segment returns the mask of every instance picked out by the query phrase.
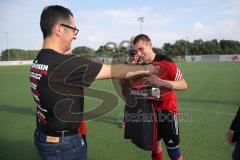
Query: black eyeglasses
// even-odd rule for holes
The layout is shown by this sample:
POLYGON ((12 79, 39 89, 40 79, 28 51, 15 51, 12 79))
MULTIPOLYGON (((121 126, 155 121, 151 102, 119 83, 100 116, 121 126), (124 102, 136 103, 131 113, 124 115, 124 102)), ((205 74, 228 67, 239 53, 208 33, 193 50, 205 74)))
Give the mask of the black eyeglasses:
POLYGON ((60 24, 60 25, 74 30, 74 34, 77 35, 79 31, 80 30, 75 27, 72 27, 68 25, 64 24, 60 24))

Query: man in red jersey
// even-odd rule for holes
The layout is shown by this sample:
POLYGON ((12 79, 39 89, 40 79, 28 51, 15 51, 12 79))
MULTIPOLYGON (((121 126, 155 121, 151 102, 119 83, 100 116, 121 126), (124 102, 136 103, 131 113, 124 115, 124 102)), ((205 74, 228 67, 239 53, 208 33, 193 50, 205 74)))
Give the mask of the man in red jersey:
POLYGON ((152 44, 150 39, 147 35, 141 34, 135 37, 133 41, 133 46, 137 54, 144 63, 151 63, 155 65, 161 67, 161 71, 146 78, 145 77, 145 82, 150 85, 160 88, 160 97, 148 99, 148 104, 152 110, 154 114, 154 118, 156 123, 153 124, 153 131, 153 135, 152 160, 162 160, 162 148, 160 142, 161 139, 163 139, 166 146, 169 157, 173 160, 182 160, 183 158, 180 152, 179 145, 179 134, 178 115, 179 113, 177 104, 177 100, 175 90, 179 91, 186 90, 188 86, 182 75, 181 71, 173 61, 169 57, 162 55, 154 53, 152 49, 152 44), (152 100, 155 103, 151 103, 152 100), (158 103, 155 102, 158 101, 158 103))

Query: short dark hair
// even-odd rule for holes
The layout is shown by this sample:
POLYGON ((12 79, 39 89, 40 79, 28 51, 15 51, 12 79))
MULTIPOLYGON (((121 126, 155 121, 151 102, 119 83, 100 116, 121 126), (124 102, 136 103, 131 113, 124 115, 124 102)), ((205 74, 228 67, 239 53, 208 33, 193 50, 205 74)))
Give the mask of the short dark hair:
POLYGON ((70 10, 64 7, 57 5, 51 5, 53 6, 48 6, 44 8, 42 12, 40 21, 40 25, 43 35, 44 39, 52 34, 53 27, 59 22, 71 23, 70 22, 70 16, 74 17, 70 10))
POLYGON ((134 46, 130 46, 127 53, 130 57, 132 57, 136 54, 136 50, 132 47, 134 46))
POLYGON ((151 42, 151 40, 147 35, 143 34, 140 34, 136 36, 133 40, 133 44, 135 44, 139 42, 139 41, 150 42, 151 42))

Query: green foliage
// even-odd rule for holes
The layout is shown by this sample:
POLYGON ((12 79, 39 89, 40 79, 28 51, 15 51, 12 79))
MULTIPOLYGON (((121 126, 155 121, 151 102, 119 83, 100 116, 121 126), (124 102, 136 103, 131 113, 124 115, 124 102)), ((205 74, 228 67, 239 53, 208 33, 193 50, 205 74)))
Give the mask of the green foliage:
POLYGON ((220 45, 223 50, 226 54, 233 54, 240 53, 240 42, 231 40, 221 40, 220 43, 220 45))
POLYGON ((96 55, 101 56, 109 56, 107 57, 114 55, 114 53, 119 52, 119 48, 113 47, 115 46, 111 47, 107 46, 103 45, 105 46, 100 46, 96 52, 96 55))
MULTIPOLYGON (((198 39, 191 42, 184 40, 177 40, 174 44, 168 43, 164 43, 162 47, 162 48, 153 47, 153 51, 158 54, 163 53, 169 56, 177 56, 182 57, 186 55, 201 55, 224 54, 240 54, 240 42, 232 40, 220 40, 219 42, 215 39, 209 41, 205 41, 205 43, 202 39, 198 39)), ((81 46, 77 47, 72 50, 72 53, 78 55, 82 55, 102 57, 109 57, 124 56, 127 52, 128 48, 125 46, 117 47, 114 42, 110 42, 108 45, 100 46, 96 51, 86 46, 81 46)), ((30 60, 34 59, 39 51, 37 50, 32 50, 12 49, 8 49, 10 50, 6 50, 2 51, 1 61, 2 60, 30 60)))
POLYGON ((88 47, 84 46, 81 46, 74 48, 72 51, 73 54, 78 55, 91 55, 91 56, 95 55, 95 51, 92 49, 88 47))
POLYGON ((29 50, 15 49, 11 49, 7 50, 7 49, 3 51, 2 50, 2 55, 1 60, 5 61, 10 60, 31 60, 35 58, 39 51, 37 50, 29 50))
POLYGON ((153 49, 154 53, 159 54, 163 53, 164 52, 163 49, 155 47, 153 47, 153 49))
POLYGON ((203 55, 222 54, 240 54, 240 44, 238 41, 228 40, 220 40, 220 42, 219 42, 215 39, 214 39, 210 41, 205 41, 205 42, 201 39, 197 39, 199 40, 194 40, 192 43, 188 41, 184 40, 179 40, 177 41, 173 44, 168 43, 164 43, 163 47, 162 48, 165 54, 171 56, 176 56, 195 55, 203 55))

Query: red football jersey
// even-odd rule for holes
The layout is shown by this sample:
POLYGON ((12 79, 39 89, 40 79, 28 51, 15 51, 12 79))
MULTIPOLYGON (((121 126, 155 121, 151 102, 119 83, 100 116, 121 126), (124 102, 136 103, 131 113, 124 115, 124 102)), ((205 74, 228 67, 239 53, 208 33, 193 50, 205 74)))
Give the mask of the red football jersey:
MULTIPOLYGON (((182 73, 176 64, 171 59, 161 55, 156 55, 155 59, 154 60, 153 65, 158 66, 160 66, 160 70, 156 75, 160 78, 164 80, 168 80, 172 81, 176 80, 180 80, 183 78, 182 73)), ((153 104, 154 108, 157 110, 167 110, 175 114, 177 114, 179 113, 177 103, 177 98, 174 90, 167 89, 163 87, 160 87, 162 102, 162 103, 157 104, 153 104)))

